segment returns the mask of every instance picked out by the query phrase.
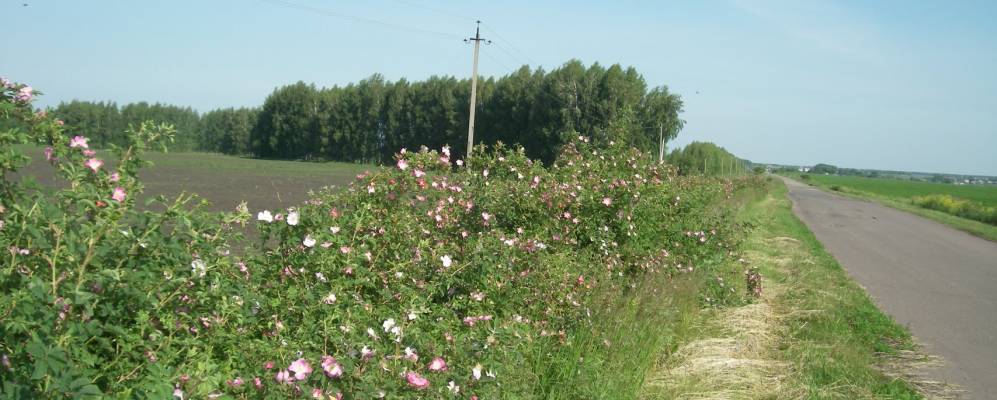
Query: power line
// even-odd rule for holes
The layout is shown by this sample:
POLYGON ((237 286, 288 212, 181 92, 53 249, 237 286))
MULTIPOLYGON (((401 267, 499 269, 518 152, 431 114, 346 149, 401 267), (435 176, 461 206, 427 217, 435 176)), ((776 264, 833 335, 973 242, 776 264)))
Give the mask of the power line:
MULTIPOLYGON (((536 64, 523 52, 517 48, 508 40, 503 37, 487 24, 482 21, 481 25, 499 39, 507 44, 511 48, 529 61, 524 63, 523 59, 507 50, 497 42, 493 42, 500 50, 508 55, 518 63, 527 65, 532 64, 536 64)), ((406 0, 393 0, 394 2, 407 5, 412 7, 419 8, 462 20, 477 21, 475 18, 439 8, 429 6, 406 0)))
MULTIPOLYGON (((351 21, 356 22, 379 25, 395 29, 452 38, 463 38, 460 35, 393 23, 370 18, 351 15, 339 12, 296 3, 285 0, 259 0, 272 4, 351 21)), ((537 64, 524 53, 486 24, 481 25, 505 43, 506 47, 492 41, 500 50, 516 62, 525 65, 537 64), (506 46, 523 56, 523 58, 509 51, 506 46)), ((410 6, 427 10, 459 19, 477 21, 474 18, 442 9, 404 0, 392 0, 392 1, 410 6)), ((506 64, 486 54, 486 56, 511 70, 506 64)))
POLYGON ((518 57, 508 51, 502 46, 497 42, 493 42, 494 45, 501 51, 522 65, 527 65, 530 63, 524 61, 518 57))
MULTIPOLYGON (((419 8, 462 20, 477 21, 477 19, 471 17, 435 7, 428 6, 410 1, 404 0, 391 0, 397 3, 404 4, 412 7, 419 8)), ((527 65, 535 63, 530 60, 526 62, 518 56, 512 53, 503 46, 496 42, 493 42, 500 50, 518 63, 527 65)), ((481 24, 484 28, 503 41, 510 47, 514 47, 511 42, 503 38, 493 29, 483 22, 481 24)), ((530 59, 526 55, 517 49, 513 49, 520 53, 527 59, 530 59)), ((494 61, 498 61, 498 60, 488 56, 494 61)))
POLYGON ((529 61, 529 64, 540 65, 535 62, 524 52, 520 50, 510 41, 506 39, 487 24, 483 23, 484 28, 490 32, 494 36, 498 39, 504 42, 511 48, 515 51, 520 54, 529 61))
POLYGON ((477 19, 438 8, 424 5, 417 3, 404 0, 393 0, 393 1, 413 7, 420 8, 460 19, 472 21, 477 21, 477 19))
POLYGON ((451 38, 461 38, 464 36, 455 34, 435 31, 421 28, 397 24, 380 20, 350 15, 334 11, 299 4, 283 0, 260 0, 268 3, 310 12, 317 14, 363 23, 380 25, 395 29, 426 34, 441 36, 451 38))
POLYGON ((501 67, 507 70, 512 70, 507 64, 496 58, 492 56, 487 52, 485 52, 481 54, 483 54, 492 61, 493 61, 501 65, 501 67))

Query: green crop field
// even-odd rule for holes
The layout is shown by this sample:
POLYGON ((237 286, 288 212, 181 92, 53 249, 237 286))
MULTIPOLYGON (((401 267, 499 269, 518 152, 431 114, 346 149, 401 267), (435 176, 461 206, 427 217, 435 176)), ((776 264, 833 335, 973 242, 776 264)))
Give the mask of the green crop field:
POLYGON ((811 175, 811 179, 822 186, 838 186, 872 194, 897 199, 909 199, 914 197, 935 194, 943 194, 962 199, 974 201, 992 207, 997 207, 997 186, 987 185, 962 185, 909 181, 893 179, 857 177, 853 176, 811 175))
POLYGON ((923 216, 990 240, 997 241, 997 202, 997 186, 989 185, 962 185, 907 181, 895 179, 824 175, 802 175, 794 174, 793 178, 821 188, 869 200, 875 200, 886 205, 923 216))

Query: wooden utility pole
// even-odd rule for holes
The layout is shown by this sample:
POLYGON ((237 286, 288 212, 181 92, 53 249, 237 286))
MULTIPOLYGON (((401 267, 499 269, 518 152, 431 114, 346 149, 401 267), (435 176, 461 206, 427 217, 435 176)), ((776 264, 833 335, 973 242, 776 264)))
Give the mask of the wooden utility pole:
POLYGON ((480 21, 476 21, 477 24, 475 37, 471 38, 465 39, 465 43, 474 41, 474 47, 472 73, 472 83, 471 90, 469 118, 468 137, 466 161, 470 161, 473 148, 473 142, 475 118, 476 98, 477 73, 479 49, 480 43, 484 41, 489 44, 490 42, 480 37, 480 21))

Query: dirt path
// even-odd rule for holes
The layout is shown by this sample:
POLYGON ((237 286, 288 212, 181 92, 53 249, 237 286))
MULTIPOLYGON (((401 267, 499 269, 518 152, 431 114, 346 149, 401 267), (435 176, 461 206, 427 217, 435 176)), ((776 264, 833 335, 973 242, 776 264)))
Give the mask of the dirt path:
POLYGON ((873 203, 850 199, 825 192, 783 177, 788 188, 794 211, 856 281, 864 286, 880 307, 901 324, 909 327, 913 335, 927 346, 926 350, 944 358, 949 365, 937 371, 938 378, 965 387, 973 399, 997 399, 997 244, 920 217, 873 203))

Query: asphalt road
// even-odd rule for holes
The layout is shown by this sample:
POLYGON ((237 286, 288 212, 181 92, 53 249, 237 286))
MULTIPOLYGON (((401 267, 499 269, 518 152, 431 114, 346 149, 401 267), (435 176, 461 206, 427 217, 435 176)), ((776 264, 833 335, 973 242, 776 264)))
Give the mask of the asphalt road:
POLYGON ((907 326, 915 337, 925 345, 927 352, 943 357, 948 365, 931 373, 941 380, 959 385, 969 391, 967 399, 997 399, 997 244, 968 234, 924 218, 873 203, 830 194, 784 177, 794 211, 853 278, 867 290, 879 307, 901 324, 907 326))

